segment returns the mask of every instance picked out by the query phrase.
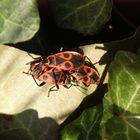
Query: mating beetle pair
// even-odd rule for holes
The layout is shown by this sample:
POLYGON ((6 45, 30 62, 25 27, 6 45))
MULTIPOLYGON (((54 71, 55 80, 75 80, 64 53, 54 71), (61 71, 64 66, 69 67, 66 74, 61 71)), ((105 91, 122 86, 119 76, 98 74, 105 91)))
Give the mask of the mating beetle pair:
MULTIPOLYGON (((85 59, 82 54, 79 53, 74 51, 66 51, 62 52, 47 56, 43 57, 41 57, 38 59, 31 62, 30 63, 30 69, 28 73, 25 74, 31 74, 37 84, 38 85, 40 86, 46 83, 55 85, 57 91, 59 89, 59 85, 63 85, 64 87, 69 88, 67 84, 71 84, 72 79, 77 85, 77 81, 79 81, 83 82, 87 86, 91 84, 98 83, 99 79, 99 74, 97 70, 90 61, 85 61, 85 59), (43 82, 40 84, 39 85, 36 81, 36 79, 43 82)), ((54 87, 53 87, 48 91, 50 92, 54 87)))

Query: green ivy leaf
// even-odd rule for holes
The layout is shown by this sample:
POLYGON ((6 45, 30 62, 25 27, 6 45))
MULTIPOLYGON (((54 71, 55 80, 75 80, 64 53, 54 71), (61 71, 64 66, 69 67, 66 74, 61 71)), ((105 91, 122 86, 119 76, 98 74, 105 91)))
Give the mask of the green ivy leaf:
POLYGON ((115 140, 119 138, 121 140, 138 140, 140 136, 140 84, 140 57, 132 53, 128 52, 121 51, 116 54, 115 59, 112 63, 109 70, 109 93, 105 96, 104 103, 105 110, 104 111, 104 116, 102 122, 103 124, 104 122, 103 133, 103 137, 109 140, 115 140))
MULTIPOLYGON (((119 107, 123 108, 126 111, 128 111, 132 113, 139 113, 140 109, 139 107, 140 91, 140 57, 134 54, 126 52, 120 52, 116 54, 115 60, 112 64, 109 71, 109 88, 111 96, 113 103, 119 107)), ((124 112, 123 112, 124 114, 126 113, 124 112)))
POLYGON ((30 109, 31 110, 22 111, 24 112, 14 115, 12 115, 0 114, 0 139, 3 140, 43 140, 47 139, 51 140, 55 140, 56 138, 57 133, 58 129, 58 125, 54 119, 47 117, 43 118, 39 118, 37 111, 30 109), (46 133, 53 133, 53 135, 49 135, 46 133), (50 128, 49 130, 46 128, 50 128))
POLYGON ((0 3, 0 42, 1 44, 8 43, 15 43, 22 42, 28 40, 33 37, 38 30, 39 28, 40 20, 36 2, 35 0, 23 0, 25 1, 17 0, 1 0, 0 3))
POLYGON ((50 0, 49 3, 52 10, 53 15, 57 25, 60 27, 77 31, 83 34, 84 35, 90 35, 94 34, 99 30, 100 30, 103 25, 109 20, 112 8, 112 0, 71 0, 50 0))
POLYGON ((75 121, 68 125, 62 130, 61 135, 62 140, 90 140, 94 138, 94 139, 98 140, 100 139, 99 130, 99 126, 102 114, 102 107, 100 104, 99 106, 86 109, 80 116, 80 117, 75 120, 75 121))

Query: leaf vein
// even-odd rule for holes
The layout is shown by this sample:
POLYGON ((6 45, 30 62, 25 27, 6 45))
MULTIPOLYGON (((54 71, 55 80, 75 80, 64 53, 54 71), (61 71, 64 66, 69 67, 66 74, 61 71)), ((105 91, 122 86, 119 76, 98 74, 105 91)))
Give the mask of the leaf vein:
POLYGON ((59 23, 62 24, 62 22, 63 22, 68 18, 73 15, 77 13, 82 9, 89 6, 90 5, 94 3, 96 3, 97 0, 93 1, 92 1, 88 3, 78 7, 79 8, 75 8, 77 9, 72 11, 74 12, 72 12, 63 18, 61 22, 59 23))
POLYGON ((30 30, 34 31, 30 28, 25 26, 22 25, 24 24, 19 24, 11 20, 10 20, 0 13, 0 16, 5 20, 3 21, 7 21, 9 23, 14 24, 24 29, 24 28, 30 30))
POLYGON ((140 133, 140 130, 135 127, 130 123, 127 121, 125 121, 129 126, 139 133, 140 133))

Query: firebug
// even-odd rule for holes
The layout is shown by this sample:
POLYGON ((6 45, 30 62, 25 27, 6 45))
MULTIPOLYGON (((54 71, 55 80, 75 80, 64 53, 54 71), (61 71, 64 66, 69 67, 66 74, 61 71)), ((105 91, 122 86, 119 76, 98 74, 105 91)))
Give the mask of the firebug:
POLYGON ((73 51, 65 51, 63 52, 58 53, 51 55, 50 55, 46 57, 47 63, 50 67, 57 68, 67 71, 75 69, 77 69, 81 68, 84 64, 84 59, 83 55, 77 52, 73 51))
POLYGON ((64 87, 69 88, 68 85, 69 83, 70 85, 70 79, 69 74, 66 74, 68 73, 62 70, 60 70, 57 68, 49 67, 44 61, 43 59, 40 59, 33 61, 27 64, 30 64, 30 68, 28 72, 23 72, 26 74, 32 75, 33 78, 35 82, 38 86, 41 86, 47 83, 49 84, 56 85, 52 87, 51 87, 48 93, 49 96, 49 92, 53 90, 55 86, 57 91, 59 89, 59 85, 63 85, 64 87), (36 79, 42 82, 43 83, 38 84, 38 81, 37 83, 36 79))
POLYGON ((72 76, 77 79, 77 80, 82 82, 86 85, 89 86, 91 84, 96 84, 94 83, 98 84, 99 80, 99 74, 97 70, 93 64, 91 67, 91 64, 89 65, 86 63, 84 66, 77 70, 74 70, 70 71, 71 76, 72 76))

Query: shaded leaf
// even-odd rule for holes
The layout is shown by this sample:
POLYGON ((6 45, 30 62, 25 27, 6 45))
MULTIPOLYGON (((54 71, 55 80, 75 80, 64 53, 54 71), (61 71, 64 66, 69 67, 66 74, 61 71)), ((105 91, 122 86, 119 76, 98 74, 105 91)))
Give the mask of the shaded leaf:
POLYGON ((90 140, 94 138, 96 140, 100 140, 99 130, 99 126, 102 115, 102 106, 97 106, 99 107, 95 107, 89 108, 84 110, 82 114, 81 114, 79 118, 78 118, 70 124, 65 127, 61 133, 61 136, 62 140, 90 140))
POLYGON ((83 34, 84 35, 90 35, 94 34, 99 30, 100 30, 103 25, 109 20, 111 12, 112 6, 112 1, 110 0, 69 0, 50 0, 49 3, 57 25, 60 27, 77 31, 83 34))
POLYGON ((105 124, 108 120, 109 119, 113 117, 114 116, 113 109, 113 105, 110 95, 109 97, 109 92, 105 94, 103 101, 103 108, 104 108, 102 121, 101 122, 100 127, 103 128, 105 124))
POLYGON ((102 130, 103 134, 103 137, 109 140, 111 139, 114 140, 118 139, 118 137, 122 140, 130 140, 128 139, 134 140, 138 140, 140 136, 140 84, 140 57, 132 53, 128 52, 121 51, 116 54, 115 59, 112 63, 109 70, 109 93, 105 96, 104 103, 105 110, 104 111, 103 119, 102 123, 104 123, 104 126, 102 130))
POLYGON ((3 0, 1 1, 0 2, 0 42, 1 44, 6 43, 13 43, 22 42, 31 39, 39 29, 39 24, 40 22, 39 15, 36 2, 35 0, 26 0, 22 1, 20 0, 3 0))
POLYGON ((112 62, 117 51, 121 50, 130 51, 138 53, 140 48, 140 27, 138 27, 135 33, 131 36, 127 38, 123 38, 125 39, 109 42, 105 42, 104 45, 104 49, 105 49, 107 53, 101 58, 103 62, 103 60, 108 60, 104 62, 106 63, 107 61, 108 63, 112 62))
POLYGON ((54 119, 48 117, 42 118, 39 119, 38 116, 37 112, 34 110, 30 110, 32 109, 28 110, 27 110, 15 115, 12 115, 0 114, 0 139, 7 140, 45 140, 47 139, 52 140, 56 140, 58 136, 57 137, 58 125, 54 119), (49 135, 46 133, 53 133, 53 135, 49 135))

